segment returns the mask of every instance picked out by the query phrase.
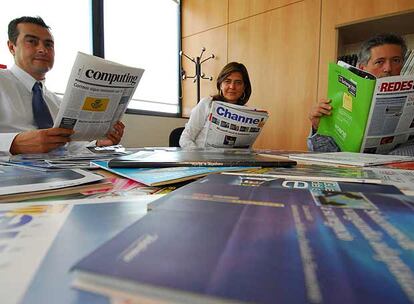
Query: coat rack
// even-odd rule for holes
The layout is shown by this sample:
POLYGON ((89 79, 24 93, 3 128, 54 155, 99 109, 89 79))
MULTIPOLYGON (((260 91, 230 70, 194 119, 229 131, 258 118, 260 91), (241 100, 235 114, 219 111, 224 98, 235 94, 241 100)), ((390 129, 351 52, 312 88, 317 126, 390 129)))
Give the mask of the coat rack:
POLYGON ((216 58, 214 54, 211 54, 208 58, 202 59, 202 57, 206 49, 202 47, 200 56, 194 57, 190 57, 181 51, 180 52, 180 56, 183 56, 191 61, 195 64, 195 75, 191 76, 187 76, 185 72, 186 71, 183 71, 182 78, 183 80, 188 79, 195 79, 193 80, 197 85, 197 104, 200 100, 200 80, 202 79, 206 79, 212 81, 214 77, 206 77, 204 73, 202 73, 202 67, 201 69, 202 64, 210 59, 216 58))

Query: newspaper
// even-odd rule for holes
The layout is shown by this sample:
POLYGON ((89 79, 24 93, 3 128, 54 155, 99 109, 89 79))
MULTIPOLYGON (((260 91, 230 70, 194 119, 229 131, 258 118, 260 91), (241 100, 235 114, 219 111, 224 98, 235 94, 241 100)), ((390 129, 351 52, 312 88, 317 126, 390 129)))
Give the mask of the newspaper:
POLYGON ((208 117, 209 122, 205 145, 205 147, 210 147, 227 148, 231 147, 238 148, 250 148, 254 143, 261 131, 268 117, 268 113, 262 110, 258 110, 246 107, 219 101, 213 101, 209 116, 208 117))
POLYGON ((318 130, 318 134, 332 136, 342 151, 385 154, 401 144, 414 140, 414 75, 406 76, 394 76, 375 79, 370 78, 368 74, 355 68, 351 70, 335 64, 329 64, 328 96, 331 100, 332 114, 321 118, 318 130))
POLYGON ((408 76, 396 76, 377 79, 374 92, 366 130, 361 148, 361 152, 374 153, 386 153, 390 151, 400 144, 412 141, 414 142, 414 75, 408 76))
POLYGON ((66 89, 54 126, 69 129, 73 129, 76 133, 70 138, 75 141, 86 141, 104 138, 116 121, 120 120, 128 105, 135 91, 144 71, 143 69, 130 67, 113 62, 97 57, 78 52, 66 89))

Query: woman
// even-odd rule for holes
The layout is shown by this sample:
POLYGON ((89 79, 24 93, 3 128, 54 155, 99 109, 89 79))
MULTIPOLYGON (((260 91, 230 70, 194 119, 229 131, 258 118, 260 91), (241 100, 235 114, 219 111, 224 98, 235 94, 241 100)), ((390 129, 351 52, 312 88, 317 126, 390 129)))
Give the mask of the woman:
POLYGON ((213 96, 202 98, 195 108, 192 110, 189 121, 186 125, 179 142, 181 147, 186 148, 204 148, 208 127, 208 115, 213 101, 215 100, 227 102, 239 105, 245 105, 248 101, 251 94, 251 85, 248 73, 246 68, 243 64, 235 62, 230 62, 220 72, 217 79, 217 84, 218 94, 213 96))

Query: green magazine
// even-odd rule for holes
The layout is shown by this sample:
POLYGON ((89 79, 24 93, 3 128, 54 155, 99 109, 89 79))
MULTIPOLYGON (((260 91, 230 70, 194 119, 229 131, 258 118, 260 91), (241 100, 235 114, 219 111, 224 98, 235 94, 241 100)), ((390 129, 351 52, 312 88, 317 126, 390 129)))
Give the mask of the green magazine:
POLYGON ((372 98, 376 81, 360 77, 349 70, 336 64, 329 64, 328 88, 328 98, 331 99, 332 113, 330 116, 324 116, 321 118, 318 130, 318 134, 325 135, 333 137, 335 141, 342 151, 356 152, 360 152, 370 111, 372 98))

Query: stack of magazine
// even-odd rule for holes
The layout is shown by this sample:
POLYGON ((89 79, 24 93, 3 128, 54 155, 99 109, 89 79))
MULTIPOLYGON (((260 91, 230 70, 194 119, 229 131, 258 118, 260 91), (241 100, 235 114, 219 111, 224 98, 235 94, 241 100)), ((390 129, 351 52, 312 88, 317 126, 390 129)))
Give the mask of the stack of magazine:
POLYGON ((388 185, 348 183, 302 183, 267 177, 261 178, 238 175, 213 174, 177 190, 151 203, 149 213, 73 265, 74 287, 114 298, 120 298, 133 303, 346 303, 414 303, 414 251, 413 207, 396 187, 388 185))
POLYGON ((62 194, 75 193, 90 190, 108 190, 112 188, 112 184, 105 181, 103 176, 87 171, 79 169, 46 171, 42 170, 38 170, 17 166, 0 164, 0 203, 4 203, 22 200, 39 198, 62 194))

